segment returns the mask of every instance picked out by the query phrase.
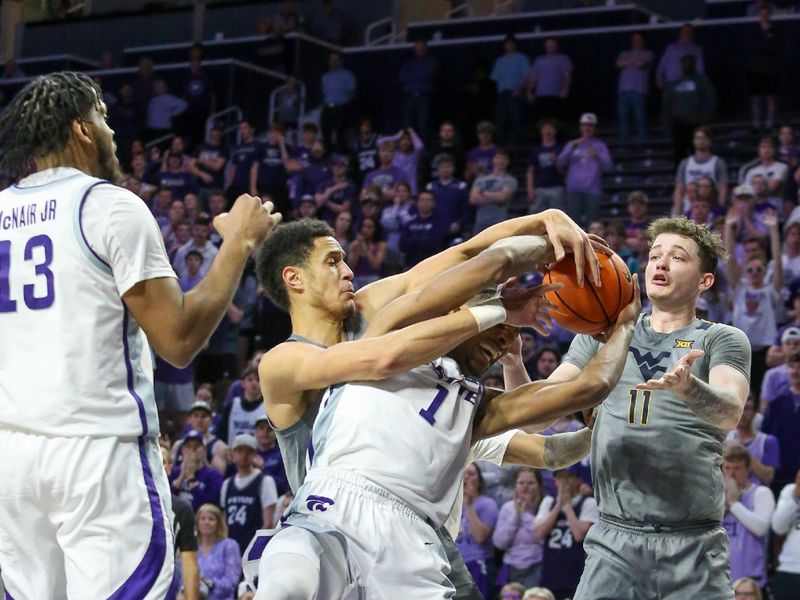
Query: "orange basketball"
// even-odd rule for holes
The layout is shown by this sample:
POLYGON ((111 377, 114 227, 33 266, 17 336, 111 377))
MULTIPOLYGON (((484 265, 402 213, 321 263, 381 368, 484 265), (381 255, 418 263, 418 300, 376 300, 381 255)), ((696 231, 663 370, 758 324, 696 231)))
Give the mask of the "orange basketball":
POLYGON ((554 320, 567 329, 575 333, 588 334, 596 334, 607 330, 616 320, 619 313, 633 298, 634 288, 630 271, 624 261, 615 253, 610 256, 597 252, 601 267, 600 272, 602 287, 596 287, 591 280, 591 273, 587 271, 584 288, 579 287, 577 283, 575 262, 572 255, 568 255, 561 261, 553 265, 544 275, 544 283, 563 283, 563 288, 546 293, 547 300, 559 308, 551 313, 554 320))

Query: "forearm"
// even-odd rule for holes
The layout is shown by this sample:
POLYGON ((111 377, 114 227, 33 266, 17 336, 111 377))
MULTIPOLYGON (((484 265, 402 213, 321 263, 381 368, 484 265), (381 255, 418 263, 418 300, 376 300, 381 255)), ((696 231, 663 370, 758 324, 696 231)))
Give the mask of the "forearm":
POLYGON ((505 389, 510 390, 515 389, 528 383, 531 381, 521 357, 515 357, 513 364, 503 364, 503 374, 505 386, 505 389))
POLYGON ((557 502, 554 502, 552 509, 543 520, 535 524, 534 529, 534 537, 541 542, 550 532, 554 527, 560 513, 560 508, 557 502))
POLYGON ((565 513, 567 517, 567 521, 573 538, 576 542, 582 542, 592 524, 588 522, 580 520, 574 510, 574 508, 569 502, 565 506, 565 513))
POLYGON ((768 532, 770 525, 770 515, 768 511, 766 514, 760 514, 754 510, 752 512, 740 502, 736 502, 730 506, 729 510, 744 527, 755 536, 764 536, 768 532))
POLYGON ((482 522, 475 511, 474 505, 467 505, 466 507, 468 520, 471 532, 473 537, 478 544, 483 543, 490 535, 492 531, 492 527, 486 523, 482 522))
POLYGON ((184 595, 186 600, 199 600, 199 581, 200 579, 196 552, 180 552, 184 595))
POLYGON ((511 544, 521 523, 521 517, 517 512, 507 513, 501 513, 496 525, 492 539, 494 545, 501 550, 506 550, 511 544))
POLYGON ((771 522, 772 528, 778 535, 786 535, 795 523, 795 515, 800 507, 800 499, 795 495, 788 497, 782 494, 779 500, 775 511, 772 516, 771 522))
POLYGON ((732 429, 736 426, 741 415, 742 403, 732 390, 719 386, 713 386, 699 379, 695 375, 691 375, 689 388, 684 392, 678 395, 697 417, 709 424, 725 431, 732 429))
POLYGON ((552 470, 568 467, 578 462, 588 454, 591 448, 592 430, 587 427, 576 432, 569 432, 547 436, 544 442, 544 457, 545 467, 552 470))

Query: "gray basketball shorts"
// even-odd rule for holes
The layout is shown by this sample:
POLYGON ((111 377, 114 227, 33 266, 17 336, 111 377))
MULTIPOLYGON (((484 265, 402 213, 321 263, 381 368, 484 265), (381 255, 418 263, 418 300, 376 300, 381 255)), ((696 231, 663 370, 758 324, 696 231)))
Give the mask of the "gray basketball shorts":
POLYGON ((602 519, 589 530, 583 543, 587 555, 584 572, 573 600, 684 600, 691 599, 714 600, 733 600, 727 535, 722 527, 689 528, 669 531, 656 531, 651 527, 630 526, 602 519))

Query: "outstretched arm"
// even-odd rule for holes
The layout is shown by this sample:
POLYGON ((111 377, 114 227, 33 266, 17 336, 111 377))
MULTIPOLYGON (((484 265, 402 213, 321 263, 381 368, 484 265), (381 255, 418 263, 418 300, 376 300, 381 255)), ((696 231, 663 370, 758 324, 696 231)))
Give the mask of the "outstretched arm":
POLYGON ((567 467, 576 463, 585 457, 590 452, 592 431, 588 427, 575 432, 570 432, 546 436, 521 432, 517 433, 510 441, 503 459, 503 465, 522 465, 553 470, 567 467))
POLYGON ((618 382, 622 374, 635 325, 641 311, 639 288, 636 278, 634 299, 621 313, 608 341, 603 345, 576 378, 566 382, 536 381, 482 402, 473 427, 473 441, 498 434, 509 429, 556 418, 595 406, 604 400, 618 382))
POLYGON ((377 281, 356 292, 356 300, 361 314, 370 322, 379 310, 398 297, 421 289, 439 274, 474 257, 497 241, 520 235, 547 235, 553 246, 556 261, 562 260, 566 254, 565 248, 573 249, 579 280, 582 284, 584 272, 590 272, 594 282, 599 282, 599 263, 588 235, 562 211, 551 209, 537 214, 508 220, 484 230, 469 240, 423 261, 407 272, 377 281))

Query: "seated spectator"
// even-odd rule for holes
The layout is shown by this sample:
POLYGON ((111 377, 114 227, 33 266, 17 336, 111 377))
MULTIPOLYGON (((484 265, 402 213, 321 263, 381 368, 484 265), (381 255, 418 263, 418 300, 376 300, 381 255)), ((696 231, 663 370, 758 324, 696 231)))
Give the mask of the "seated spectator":
POLYGON ((504 151, 498 150, 492 160, 493 169, 491 173, 479 176, 473 184, 470 193, 470 204, 477 206, 473 231, 476 234, 491 226, 507 219, 507 210, 508 204, 519 186, 515 177, 507 172, 509 164, 509 155, 504 151))
POLYGON ((423 260, 443 250, 446 246, 447 231, 443 226, 435 210, 435 199, 429 191, 423 191, 419 195, 416 203, 417 213, 415 217, 403 227, 400 240, 400 249, 404 253, 405 267, 410 268, 423 260))
POLYGON ((390 251, 400 253, 400 241, 402 228, 415 217, 415 203, 413 198, 411 197, 409 185, 405 182, 400 182, 396 187, 395 195, 392 203, 384 208, 381 213, 381 225, 386 236, 387 246, 390 251))
POLYGON ((171 189, 165 188, 160 188, 154 195, 152 199, 151 211, 159 226, 162 229, 170 224, 169 212, 173 199, 173 193, 171 189))
POLYGON ((540 587, 532 587, 534 588, 527 589, 523 595, 522 600, 557 600, 551 591, 546 588, 540 587))
POLYGON ((350 244, 346 262, 354 272, 353 283, 356 290, 380 279, 382 274, 383 264, 386 257, 387 245, 383 238, 379 223, 374 217, 365 217, 361 222, 357 236, 350 244))
POLYGON ((185 221, 186 217, 185 205, 181 199, 173 199, 169 207, 168 216, 169 221, 161 230, 165 245, 168 249, 175 245, 176 239, 175 235, 178 225, 185 221))
POLYGON ((437 171, 440 159, 445 155, 451 156, 453 160, 455 169, 454 173, 464 174, 466 154, 463 147, 457 136, 455 126, 452 121, 443 121, 440 126, 438 139, 431 143, 427 149, 424 156, 420 171, 420 175, 423 181, 429 181, 437 175, 437 171))
POLYGON ((776 470, 773 487, 778 489, 791 481, 800 466, 800 438, 797 434, 800 429, 800 412, 797 407, 797 398, 800 393, 800 352, 795 352, 786 358, 789 378, 789 390, 776 397, 766 408, 762 429, 764 433, 773 435, 777 438, 780 451, 780 465, 776 470))
MULTIPOLYGON (((736 207, 730 210, 725 223, 725 245, 728 253, 727 272, 730 291, 733 296, 733 311, 732 324, 747 333, 752 349, 751 388, 755 394, 759 393, 766 366, 767 351, 772 344, 777 331, 777 317, 783 284, 783 275, 781 263, 777 262, 771 278, 767 279, 766 272, 767 263, 762 253, 747 256, 745 261, 746 273, 735 257, 734 230, 740 218, 736 207)), ((777 217, 772 210, 764 219, 764 223, 769 227, 772 252, 775 256, 780 256, 780 242, 777 217)))
POLYGON ((201 190, 221 189, 224 185, 224 177, 229 152, 223 142, 223 132, 221 127, 215 124, 211 129, 208 136, 208 140, 200 144, 195 148, 193 156, 189 164, 189 169, 198 181, 198 185, 201 190))
POLYGON ((175 128, 173 118, 184 113, 188 107, 188 102, 169 93, 166 82, 162 79, 155 79, 153 88, 155 94, 149 101, 147 108, 147 127, 150 140, 172 133, 175 128))
POLYGON ((454 177, 455 167, 453 156, 447 155, 442 155, 439 160, 436 177, 428 183, 425 189, 434 195, 437 213, 448 231, 450 237, 455 237, 466 232, 469 219, 469 192, 465 182, 454 177))
POLYGON ((183 166, 183 155, 173 153, 169 153, 166 162, 166 166, 165 170, 161 171, 158 177, 158 184, 161 189, 167 189, 171 191, 173 198, 182 198, 188 193, 197 193, 197 183, 193 174, 183 166))
MULTIPOLYGON (((766 371, 762 384, 759 407, 759 413, 763 416, 769 403, 779 395, 787 391, 789 387, 788 367, 785 358, 800 350, 800 328, 794 320, 779 331, 777 340, 781 343, 770 348, 767 357, 767 365, 774 365, 766 371)), ((795 290, 792 299, 792 304, 800 297, 795 290)), ((795 318, 800 318, 800 314, 795 318)))
POLYGON ((275 482, 278 494, 283 495, 290 491, 289 485, 276 435, 270 424, 266 415, 262 415, 257 420, 254 434, 257 444, 253 461, 254 466, 272 478, 275 482))
POLYGON ((507 502, 501 507, 492 539, 497 548, 504 550, 503 564, 508 573, 506 578, 498 577, 498 584, 501 580, 521 583, 525 588, 537 585, 539 581, 542 556, 542 544, 534 535, 536 520, 536 514, 541 502, 541 477, 536 469, 522 468, 516 473, 514 499, 507 502))
POLYGON ((470 185, 477 177, 490 173, 493 167, 493 158, 499 149, 493 142, 493 136, 495 129, 494 125, 489 121, 483 121, 477 124, 476 131, 479 145, 469 151, 466 158, 466 166, 464 176, 465 181, 470 185))
POLYGON ((771 583, 771 590, 776 600, 794 600, 800 587, 800 512, 797 507, 800 502, 800 471, 796 471, 792 482, 788 484, 781 490, 776 508, 773 514, 771 523, 773 532, 780 536, 786 536, 782 549, 777 559, 776 575, 771 583))
POLYGON ((180 465, 175 465, 169 477, 173 491, 182 499, 191 504, 195 512, 205 503, 217 503, 224 476, 216 469, 208 465, 206 458, 205 438, 202 433, 192 430, 183 437, 180 451, 182 458, 180 465))
POLYGON ((750 456, 750 466, 749 477, 750 481, 756 484, 769 486, 774 478, 775 472, 780 463, 780 451, 777 439, 773 436, 756 430, 755 415, 759 416, 759 425, 764 416, 756 412, 756 404, 751 394, 747 400, 736 429, 730 432, 727 437, 727 441, 742 445, 748 452, 750 456))
POLYGON ((333 225, 339 213, 344 211, 351 212, 358 195, 354 183, 347 177, 347 160, 341 156, 334 156, 331 161, 332 176, 318 185, 315 191, 315 200, 319 209, 320 218, 333 225))
POLYGON ((287 215, 291 209, 288 202, 289 194, 287 187, 287 165, 290 159, 283 134, 283 127, 276 122, 269 125, 265 142, 259 145, 251 168, 250 181, 250 194, 257 196, 268 195, 273 202, 278 212, 287 215))
POLYGON ((460 529, 455 543, 476 585, 483 596, 488 596, 491 587, 489 578, 495 570, 490 566, 494 559, 494 548, 492 542, 492 535, 498 516, 498 507, 494 500, 483 495, 483 482, 480 470, 473 462, 464 472, 463 485, 464 491, 460 529))
POLYGON ((585 495, 580 491, 582 484, 580 464, 569 468, 556 471, 555 480, 558 492, 556 497, 548 496, 543 499, 536 516, 535 538, 543 544, 542 563, 540 581, 542 585, 553 591, 554 596, 560 599, 574 596, 584 567, 585 555, 583 542, 589 530, 600 518, 596 502, 593 497, 585 495))
POLYGON ((543 120, 538 125, 540 137, 540 143, 531 148, 526 176, 527 188, 528 209, 530 214, 551 208, 563 209, 564 185, 563 174, 557 169, 557 159, 563 148, 556 138, 557 130, 555 122, 551 120, 543 120))
POLYGON ((231 402, 224 406, 217 432, 220 438, 231 445, 239 434, 246 433, 252 435, 255 430, 258 419, 264 415, 265 411, 259 383, 258 369, 249 365, 242 374, 242 395, 234 397, 231 402))
MULTIPOLYGON (((195 534, 195 516, 191 505, 178 497, 172 492, 171 497, 173 518, 172 519, 172 531, 174 539, 175 565, 175 575, 174 582, 175 588, 186 598, 199 598, 199 568, 197 560, 197 552, 198 546, 195 534)), ((173 467, 169 449, 161 446, 162 464, 168 476, 173 467)))
MULTIPOLYGON (((206 388, 201 386, 198 391, 190 410, 187 425, 194 431, 201 433, 204 437, 206 452, 206 459, 209 464, 223 474, 227 471, 229 459, 229 446, 212 432, 213 416, 211 404, 207 401, 198 398, 208 397, 203 392, 211 393, 210 386, 206 388)), ((176 465, 180 465, 184 459, 180 449, 184 443, 180 440, 172 446, 172 462, 176 465)))
POLYGON ((577 223, 585 225, 598 218, 602 197, 602 185, 601 176, 603 172, 610 170, 613 166, 608 148, 604 142, 594 136, 598 119, 594 113, 584 113, 580 119, 581 137, 567 143, 557 159, 557 166, 566 172, 566 211, 577 223))
POLYGON ((362 186, 366 175, 377 168, 379 164, 379 160, 378 137, 374 130, 371 118, 364 118, 359 122, 358 131, 358 137, 353 149, 352 160, 354 166, 353 171, 356 182, 359 186, 362 186))
POLYGON ((769 137, 765 137, 760 140, 758 147, 758 158, 741 166, 739 173, 739 179, 741 183, 753 185, 753 178, 759 175, 766 179, 768 201, 777 209, 782 216, 786 216, 783 210, 783 194, 788 175, 788 165, 777 160, 775 141, 769 137))
POLYGON ((186 256, 190 251, 194 250, 200 253, 203 259, 200 267, 199 274, 201 278, 207 274, 218 252, 217 248, 209 239, 211 229, 210 225, 210 221, 207 216, 198 216, 192 227, 192 239, 188 242, 179 248, 174 257, 172 265, 179 277, 184 277, 188 275, 188 267, 186 263, 186 256))
POLYGON ((380 188, 383 202, 388 203, 392 201, 395 193, 395 188, 398 183, 405 180, 411 188, 411 183, 406 180, 407 175, 405 172, 394 165, 395 149, 395 144, 391 141, 384 141, 379 146, 379 166, 365 176, 362 186, 361 197, 365 197, 370 187, 377 186, 380 188))
POLYGON ((271 529, 278 498, 276 486, 273 478, 253 466, 257 445, 255 437, 249 434, 238 434, 235 439, 232 448, 233 464, 236 470, 236 474, 224 480, 221 488, 220 505, 227 516, 229 537, 237 542, 242 555, 258 529, 271 529))
POLYGON ((337 217, 334 224, 334 236, 341 246, 344 251, 347 252, 349 248, 350 243, 353 238, 352 231, 353 218, 351 213, 343 210, 337 217))
POLYGON ((738 443, 726 447, 723 454, 724 494, 726 508, 722 523, 729 540, 731 568, 731 578, 751 577, 763 588, 766 584, 766 544, 772 516, 775 509, 775 498, 768 487, 753 483, 748 477, 751 465, 750 453, 738 443))
POLYGON ((379 146, 386 141, 392 141, 395 145, 396 151, 393 158, 392 164, 403 173, 402 179, 409 183, 412 195, 417 196, 418 184, 417 179, 420 159, 425 146, 415 130, 411 128, 400 130, 400 131, 393 135, 380 138, 378 142, 379 146))
POLYGON ((199 546, 198 555, 198 560, 201 582, 201 593, 206 600, 231 600, 237 588, 242 571, 241 554, 239 547, 235 540, 228 537, 228 529, 222 512, 218 506, 210 503, 205 503, 196 511, 196 529, 199 546))

